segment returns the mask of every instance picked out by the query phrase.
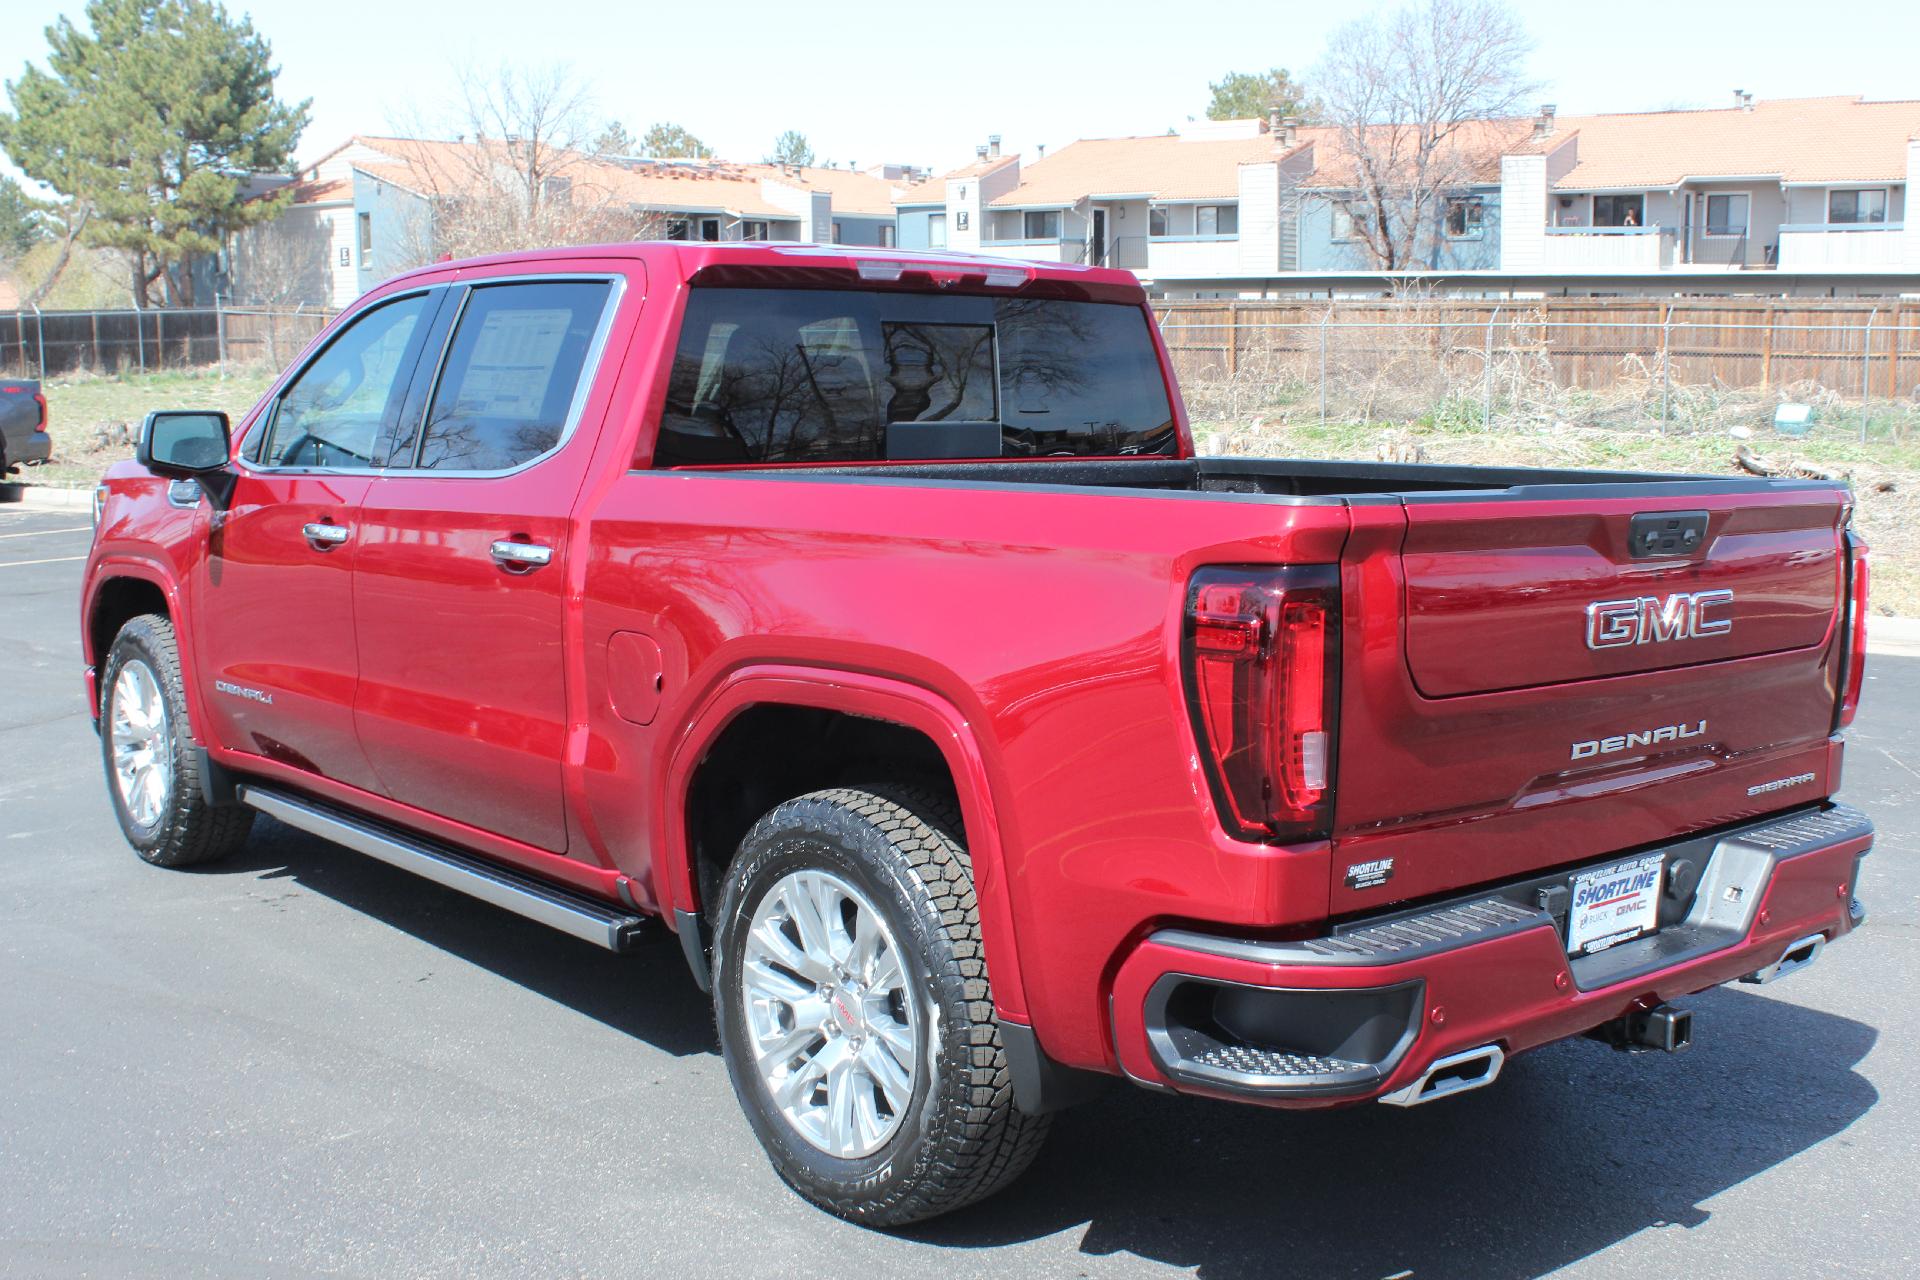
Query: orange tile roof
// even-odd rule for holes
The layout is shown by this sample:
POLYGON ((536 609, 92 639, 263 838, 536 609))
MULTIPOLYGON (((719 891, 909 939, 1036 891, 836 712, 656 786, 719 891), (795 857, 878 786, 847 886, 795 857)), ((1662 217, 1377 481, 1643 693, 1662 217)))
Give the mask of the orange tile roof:
POLYGON ((1239 167, 1243 164, 1278 158, 1271 136, 1221 140, 1188 140, 1171 135, 1078 140, 1022 169, 1020 185, 990 202, 992 207, 1068 205, 1090 195, 1148 194, 1165 199, 1237 196, 1239 167))
POLYGON ((738 166, 741 172, 804 189, 829 192, 834 212, 891 218, 893 212, 893 195, 899 185, 860 171, 812 166, 800 166, 789 170, 777 164, 750 164, 738 166))
POLYGON ((1554 184, 1562 190, 1673 186, 1690 177, 1776 176, 1785 183, 1904 182, 1907 177, 1907 142, 1920 132, 1920 101, 1875 102, 1844 96, 1756 101, 1750 111, 1741 108, 1561 117, 1548 147, 1576 136, 1577 163, 1554 184))
MULTIPOLYGON (((1302 184, 1308 188, 1339 189, 1353 184, 1353 169, 1336 128, 1300 127, 1291 146, 1281 147, 1275 136, 1264 132, 1244 138, 1184 138, 1176 134, 1080 140, 1023 169, 1020 186, 990 202, 992 208, 1071 204, 1087 196, 1147 195, 1164 201, 1238 197, 1240 168, 1244 165, 1279 161, 1312 147, 1314 169, 1302 184)), ((1528 122, 1504 120, 1474 126, 1461 134, 1462 143, 1479 149, 1478 181, 1498 182, 1498 155, 1530 129, 1528 122)))
POLYGON ((291 203, 297 205, 312 205, 325 203, 350 201, 352 197, 352 182, 348 179, 336 179, 329 181, 301 181, 268 193, 262 198, 270 198, 284 191, 291 191, 291 203))

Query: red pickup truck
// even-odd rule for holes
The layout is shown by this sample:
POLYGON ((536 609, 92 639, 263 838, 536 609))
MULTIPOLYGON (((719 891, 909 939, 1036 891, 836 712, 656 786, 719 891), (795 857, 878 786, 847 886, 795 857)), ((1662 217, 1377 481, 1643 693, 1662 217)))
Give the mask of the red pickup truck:
POLYGON ((1032 1158, 1052 1112, 1114 1076, 1151 1088, 1284 1107, 1419 1103, 1493 1083, 1509 1055, 1586 1032, 1621 1049, 1685 1048, 1691 1020, 1668 1002, 1721 983, 1789 974, 1863 919, 1853 888, 1873 828, 1831 797, 1861 687, 1867 568, 1844 487, 1824 482, 1198 457, 1144 292, 1127 272, 876 249, 661 242, 441 263, 387 282, 336 319, 246 418, 158 412, 100 487, 80 621, 111 800, 130 843, 152 864, 182 867, 231 852, 260 812, 616 951, 670 928, 713 1004, 735 1092, 781 1176, 818 1205, 865 1224, 900 1224, 964 1205, 1011 1181, 1032 1158))

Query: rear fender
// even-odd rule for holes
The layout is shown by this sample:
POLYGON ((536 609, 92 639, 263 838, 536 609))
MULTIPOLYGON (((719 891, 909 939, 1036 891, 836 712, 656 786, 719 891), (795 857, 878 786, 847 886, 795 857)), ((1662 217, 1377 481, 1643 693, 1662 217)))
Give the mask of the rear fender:
POLYGON ((656 883, 665 886, 663 900, 677 910, 667 917, 699 910, 694 852, 687 841, 688 805, 694 773, 707 751, 734 718, 750 708, 771 703, 838 711, 885 721, 922 733, 939 748, 954 782, 962 812, 997 1013, 1024 1023, 1027 1015, 997 817, 988 771, 966 717, 946 699, 925 688, 879 676, 794 666, 746 668, 731 675, 709 697, 670 756, 660 830, 654 842, 656 883))

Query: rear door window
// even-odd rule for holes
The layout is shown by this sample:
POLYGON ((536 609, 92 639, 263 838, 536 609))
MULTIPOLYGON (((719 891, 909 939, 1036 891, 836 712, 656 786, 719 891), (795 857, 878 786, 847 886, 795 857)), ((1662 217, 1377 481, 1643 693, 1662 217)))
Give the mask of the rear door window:
POLYGON ((557 448, 571 419, 586 363, 612 288, 605 281, 540 281, 473 286, 455 325, 446 358, 428 406, 413 466, 430 470, 493 472, 516 468, 557 448))
POLYGON ((695 288, 690 296, 673 367, 654 465, 876 461, 886 459, 1171 453, 1177 448, 1168 397, 1146 315, 1139 306, 1046 299, 856 291, 695 288))

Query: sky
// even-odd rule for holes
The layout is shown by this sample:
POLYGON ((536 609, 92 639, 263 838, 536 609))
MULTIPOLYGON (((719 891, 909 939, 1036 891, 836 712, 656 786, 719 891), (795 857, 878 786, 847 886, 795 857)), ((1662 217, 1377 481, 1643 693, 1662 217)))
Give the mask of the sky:
MULTIPOLYGON (((1206 110, 1209 81, 1229 71, 1281 65, 1309 78, 1330 29, 1370 10, 1368 5, 1261 0, 1215 8, 1153 3, 851 6, 816 21, 802 5, 751 0, 665 5, 645 0, 477 0, 429 5, 385 0, 228 0, 230 10, 247 12, 275 49, 283 96, 314 100, 298 158, 312 160, 355 133, 380 133, 445 118, 461 67, 564 64, 590 89, 600 114, 639 134, 653 121, 679 122, 729 159, 759 160, 786 128, 805 133, 822 162, 902 162, 944 169, 963 163, 993 133, 1027 157, 1083 137, 1160 133, 1206 110)), ((1920 4, 1913 0, 1849 0, 1843 5, 1754 0, 1737 5, 1560 2, 1513 5, 1537 45, 1528 71, 1563 114, 1726 105, 1737 87, 1764 98, 1857 94, 1873 98, 1920 98, 1920 4)), ((27 59, 44 58, 46 24, 83 6, 50 0, 6 0, 0 11, 0 78, 14 79, 27 59)))

